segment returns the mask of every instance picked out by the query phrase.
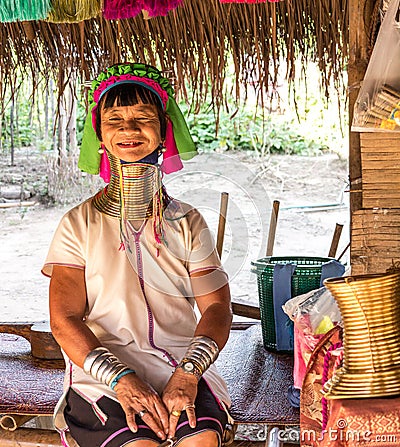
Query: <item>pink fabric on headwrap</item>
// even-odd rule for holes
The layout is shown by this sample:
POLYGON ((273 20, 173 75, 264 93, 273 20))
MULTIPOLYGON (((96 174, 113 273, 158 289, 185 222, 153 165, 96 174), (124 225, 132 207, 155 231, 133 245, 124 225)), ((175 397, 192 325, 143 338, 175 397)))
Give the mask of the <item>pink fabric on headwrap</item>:
POLYGON ((93 98, 94 102, 98 103, 101 96, 104 91, 113 84, 118 83, 122 81, 132 81, 136 82, 140 84, 144 84, 156 92, 163 102, 164 110, 168 100, 168 96, 167 92, 163 89, 159 83, 151 79, 143 77, 135 76, 131 74, 122 74, 124 75, 112 76, 105 80, 100 83, 99 87, 95 90, 93 94, 93 98))
POLYGON ((176 144, 174 136, 172 122, 168 120, 166 132, 165 146, 166 150, 163 155, 163 161, 161 165, 161 169, 164 173, 168 174, 179 170, 183 168, 183 164, 182 164, 176 144))
POLYGON ((103 144, 102 147, 104 151, 101 156, 100 162, 99 173, 100 177, 107 183, 109 183, 111 178, 111 169, 109 160, 103 144))
POLYGON ((156 92, 162 101, 164 110, 166 109, 166 105, 168 100, 168 95, 166 91, 162 89, 159 83, 151 79, 136 76, 129 74, 117 76, 112 76, 106 80, 102 81, 98 88, 93 92, 93 100, 96 104, 92 110, 92 125, 94 130, 96 130, 96 116, 97 106, 102 94, 106 89, 111 87, 113 84, 117 84, 122 81, 133 81, 133 83, 143 84, 156 92))

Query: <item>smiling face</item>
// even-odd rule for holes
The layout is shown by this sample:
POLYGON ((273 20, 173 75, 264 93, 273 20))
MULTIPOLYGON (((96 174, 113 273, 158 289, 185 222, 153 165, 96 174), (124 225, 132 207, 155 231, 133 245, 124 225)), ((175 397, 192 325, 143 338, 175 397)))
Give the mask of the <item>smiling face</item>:
POLYGON ((160 123, 156 105, 144 104, 138 103, 138 104, 127 106, 114 106, 102 110, 101 117, 101 130, 102 142, 112 155, 120 159, 129 162, 136 162, 155 151, 162 141, 160 123))
POLYGON ((99 102, 96 113, 96 134, 101 143, 116 157, 127 162, 134 162, 138 161, 154 152, 165 138, 166 126, 166 116, 161 104, 160 97, 145 87, 134 84, 120 84, 110 89, 99 102))

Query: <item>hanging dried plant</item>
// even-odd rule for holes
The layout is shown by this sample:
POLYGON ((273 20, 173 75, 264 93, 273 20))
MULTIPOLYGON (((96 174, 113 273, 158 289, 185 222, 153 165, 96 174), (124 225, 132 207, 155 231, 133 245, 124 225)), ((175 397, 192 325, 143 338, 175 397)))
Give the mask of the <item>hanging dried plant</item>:
POLYGON ((50 9, 50 0, 37 0, 33 1, 27 0, 1 0, 0 5, 0 22, 7 22, 37 20, 45 19, 50 9))
POLYGON ((52 0, 52 8, 47 19, 49 22, 64 23, 72 23, 79 22, 93 18, 97 16, 101 13, 101 7, 100 0, 52 0))
POLYGON ((321 74, 321 85, 327 89, 332 80, 340 80, 346 67, 348 52, 348 0, 320 0, 314 3, 307 0, 287 0, 277 3, 246 4, 242 3, 222 4, 217 0, 193 0, 185 2, 167 15, 145 20, 142 14, 130 19, 115 21, 106 20, 100 16, 78 24, 70 23, 55 24, 42 21, 31 22, 29 38, 21 22, 0 24, 0 76, 5 83, 18 66, 32 75, 52 73, 62 90, 70 71, 80 71, 84 80, 92 79, 99 71, 112 63, 129 60, 154 64, 174 75, 175 88, 185 96, 185 81, 189 81, 192 86, 192 101, 195 108, 210 92, 217 110, 224 102, 224 97, 233 95, 231 91, 226 91, 228 62, 233 61, 235 82, 233 94, 239 99, 241 92, 254 87, 260 100, 277 86, 279 68, 284 64, 289 82, 298 75, 295 70, 295 62, 300 59, 305 63, 309 61, 318 63, 321 74))

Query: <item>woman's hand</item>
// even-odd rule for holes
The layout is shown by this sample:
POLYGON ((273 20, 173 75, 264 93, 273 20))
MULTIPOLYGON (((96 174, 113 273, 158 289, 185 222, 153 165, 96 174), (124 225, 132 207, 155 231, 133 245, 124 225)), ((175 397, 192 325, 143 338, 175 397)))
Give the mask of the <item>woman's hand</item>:
POLYGON ((168 412, 160 397, 154 389, 148 384, 140 379, 135 373, 131 373, 124 376, 120 379, 114 389, 116 391, 118 399, 126 415, 127 422, 129 427, 133 432, 137 432, 137 424, 135 419, 135 415, 141 413, 141 418, 163 441, 168 433, 169 420, 168 412))
POLYGON ((180 416, 181 411, 186 411, 190 427, 194 428, 196 425, 196 419, 194 403, 196 398, 198 386, 198 379, 192 374, 184 372, 181 368, 177 368, 167 384, 162 395, 162 399, 169 413, 169 420, 168 437, 171 438, 175 436, 176 427, 179 419, 178 412, 180 416))

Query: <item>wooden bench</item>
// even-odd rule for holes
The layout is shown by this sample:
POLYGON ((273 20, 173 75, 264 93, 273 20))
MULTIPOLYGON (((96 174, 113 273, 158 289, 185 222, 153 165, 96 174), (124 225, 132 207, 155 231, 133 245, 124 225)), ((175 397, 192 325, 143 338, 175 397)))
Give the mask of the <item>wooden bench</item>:
MULTIPOLYGON (((217 361, 217 365, 228 386, 232 400, 232 416, 237 424, 264 424, 275 427, 299 425, 299 411, 291 406, 286 397, 287 388, 292 384, 293 356, 272 353, 263 349, 260 324, 254 324, 244 330, 232 329, 230 339, 217 361)), ((0 414, 3 418, 3 422, 8 422, 10 430, 0 429, 0 443, 1 447, 16 446, 48 447, 61 446, 58 434, 50 430, 30 429, 17 426, 28 418, 38 416, 50 416, 61 394, 64 371, 62 361, 38 360, 31 355, 29 342, 19 336, 8 334, 0 334, 0 414)))

